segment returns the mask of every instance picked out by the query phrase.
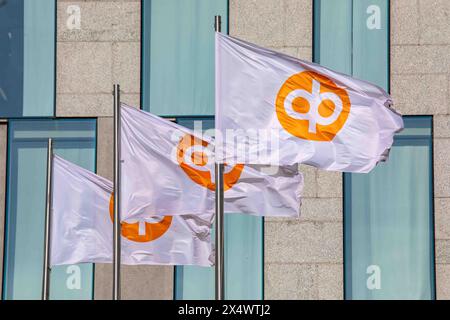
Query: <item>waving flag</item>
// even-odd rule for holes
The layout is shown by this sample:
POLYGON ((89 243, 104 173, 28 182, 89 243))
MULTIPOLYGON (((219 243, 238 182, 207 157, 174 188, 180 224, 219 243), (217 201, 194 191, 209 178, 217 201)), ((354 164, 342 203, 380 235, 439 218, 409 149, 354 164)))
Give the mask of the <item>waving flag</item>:
POLYGON ((353 172, 369 172, 378 162, 386 159, 393 142, 393 136, 403 128, 402 117, 391 108, 392 101, 389 95, 379 87, 320 66, 316 64, 310 63, 221 34, 216 32, 216 126, 224 146, 217 153, 217 161, 252 164, 291 165, 301 163, 309 164, 325 170, 353 172))
MULTIPOLYGON (((214 213, 214 192, 215 188, 214 165, 214 140, 152 114, 123 105, 121 113, 121 155, 122 165, 121 209, 122 219, 144 218, 148 215, 199 215, 207 213, 214 213)), ((259 167, 239 164, 225 166, 224 182, 225 196, 225 212, 242 213, 265 216, 299 216, 300 196, 303 186, 303 178, 296 168, 277 168, 271 173, 259 167)))
MULTIPOLYGON (((111 263, 113 252, 113 225, 112 221, 113 213, 113 204, 112 195, 113 187, 111 182, 65 160, 55 156, 53 163, 53 176, 51 261, 51 265, 61 265, 81 263, 111 263)), ((121 245, 122 263, 130 265, 150 264, 163 265, 188 265, 211 266, 214 260, 210 234, 212 222, 212 215, 191 215, 187 216, 170 216, 152 217, 121 224, 122 238, 121 245)))

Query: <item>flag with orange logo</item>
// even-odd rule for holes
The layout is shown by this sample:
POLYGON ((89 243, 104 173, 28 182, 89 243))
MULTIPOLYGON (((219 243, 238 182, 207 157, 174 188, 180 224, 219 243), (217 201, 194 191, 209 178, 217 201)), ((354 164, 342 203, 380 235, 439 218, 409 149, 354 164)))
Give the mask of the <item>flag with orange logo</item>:
MULTIPOLYGON (((214 139, 202 133, 190 130, 168 120, 122 104, 121 113, 121 172, 122 176, 121 197, 121 210, 123 220, 142 218, 148 215, 198 215, 215 212, 214 139)), ((226 212, 268 216, 299 216, 303 178, 297 168, 265 168, 230 163, 225 166, 224 183, 224 207, 226 212)))
MULTIPOLYGON (((111 182, 69 162, 54 155, 53 168, 52 222, 51 237, 51 265, 61 265, 81 263, 111 263, 113 254, 113 225, 112 221, 113 213, 113 186, 111 182)), ((211 228, 213 215, 168 216, 148 217, 140 220, 130 221, 121 225, 122 238, 121 243, 122 263, 130 265, 150 264, 163 265, 188 265, 209 266, 213 265, 214 258, 211 242, 211 228)))
POLYGON ((233 162, 251 164, 291 165, 299 163, 309 164, 325 170, 352 172, 368 172, 380 161, 386 160, 393 141, 393 135, 403 129, 402 117, 391 108, 392 100, 386 92, 374 85, 331 70, 313 63, 309 63, 220 33, 216 33, 216 127, 221 140, 220 148, 217 152, 218 162, 233 162))

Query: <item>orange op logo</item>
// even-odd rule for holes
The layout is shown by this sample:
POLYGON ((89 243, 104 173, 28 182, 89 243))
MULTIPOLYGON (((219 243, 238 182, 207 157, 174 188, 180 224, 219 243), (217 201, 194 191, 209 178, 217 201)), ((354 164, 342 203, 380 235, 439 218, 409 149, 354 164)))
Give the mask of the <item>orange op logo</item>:
POLYGON ((351 106, 350 100, 346 90, 337 86, 332 80, 325 76, 312 71, 304 71, 290 77, 282 86, 278 93, 276 100, 276 111, 278 119, 282 127, 291 134, 302 139, 318 141, 331 141, 343 127, 348 118, 351 106))
MULTIPOLYGON (((177 160, 180 166, 187 175, 189 176, 191 180, 200 185, 213 191, 215 190, 215 184, 212 180, 211 170, 211 166, 208 166, 210 158, 212 154, 208 149, 208 142, 202 140, 191 135, 187 134, 180 140, 177 150, 177 160)), ((244 164, 237 164, 228 171, 224 173, 224 190, 226 191, 238 182, 244 167, 244 164)))
MULTIPOLYGON (((131 241, 143 243, 144 242, 149 242, 157 239, 167 232, 172 222, 173 216, 164 216, 161 221, 157 222, 146 222, 148 221, 132 223, 121 222, 121 230, 122 236, 126 238, 131 241), (141 222, 145 224, 145 232, 140 232, 140 226, 141 222)), ((109 209, 110 217, 113 222, 114 215, 114 198, 113 193, 110 198, 109 209)))

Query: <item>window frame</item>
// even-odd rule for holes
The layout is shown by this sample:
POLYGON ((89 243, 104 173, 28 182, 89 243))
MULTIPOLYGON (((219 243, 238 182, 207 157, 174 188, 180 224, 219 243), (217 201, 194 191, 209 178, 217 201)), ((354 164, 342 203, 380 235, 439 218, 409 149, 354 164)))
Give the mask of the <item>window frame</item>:
MULTIPOLYGON (((407 140, 415 140, 415 137, 424 140, 426 139, 430 147, 430 168, 429 166, 430 174, 429 180, 430 188, 430 218, 429 216, 431 227, 430 234, 431 246, 430 250, 432 257, 430 262, 432 263, 431 286, 431 300, 436 300, 437 298, 436 254, 435 221, 435 198, 434 175, 434 119, 433 115, 404 115, 403 119, 426 118, 430 119, 430 134, 429 138, 425 138, 422 136, 402 136, 394 138, 398 141, 407 140)), ((351 290, 348 286, 347 280, 348 278, 347 273, 350 273, 351 271, 346 272, 347 265, 346 258, 350 254, 348 248, 351 244, 347 239, 352 239, 347 233, 346 230, 352 226, 347 227, 348 223, 346 217, 346 212, 351 213, 351 209, 347 208, 347 203, 350 199, 346 200, 345 195, 349 193, 351 198, 350 186, 351 182, 348 181, 347 175, 351 175, 351 173, 342 173, 343 181, 342 186, 343 202, 342 200, 343 219, 343 226, 342 230, 343 240, 343 288, 344 300, 350 300, 354 299, 350 295, 351 290)))
MULTIPOLYGON (((12 120, 29 119, 56 119, 57 109, 56 111, 57 89, 57 58, 58 48, 57 50, 58 24, 58 0, 53 0, 54 4, 53 19, 54 24, 53 31, 53 40, 54 44, 53 53, 54 57, 53 58, 53 74, 52 72, 53 80, 53 89, 52 114, 43 116, 10 116, 0 115, 0 119, 12 120)), ((22 97, 23 95, 23 89, 22 91, 22 97)))
MULTIPOLYGON (((4 228, 3 239, 3 253, 1 261, 2 265, 1 275, 0 300, 7 300, 5 296, 6 294, 6 281, 7 275, 5 266, 7 262, 7 253, 8 226, 10 218, 9 219, 10 193, 11 191, 9 187, 11 156, 11 137, 12 131, 10 121, 21 121, 25 122, 40 121, 78 121, 80 120, 93 121, 95 128, 94 151, 94 173, 97 173, 98 167, 98 117, 68 117, 58 118, 55 116, 51 117, 31 117, 11 118, 6 121, 6 151, 5 184, 4 188, 5 192, 5 196, 4 219, 3 224, 4 228)), ((96 264, 92 263, 92 290, 90 300, 95 300, 95 280, 96 264)))
MULTIPOLYGON (((149 4, 153 0, 142 0, 140 7, 141 12, 140 19, 141 17, 140 32, 140 100, 140 104, 139 109, 145 111, 144 106, 144 81, 145 75, 144 70, 146 66, 144 52, 145 48, 144 41, 150 38, 146 37, 145 28, 146 22, 145 13, 145 3, 149 4)), ((215 115, 164 115, 164 118, 172 119, 181 118, 195 118, 210 117, 215 115)), ((229 35, 230 23, 230 0, 227 0, 227 20, 226 18, 228 29, 224 33, 229 35)), ((212 25, 213 20, 210 24, 212 25)))

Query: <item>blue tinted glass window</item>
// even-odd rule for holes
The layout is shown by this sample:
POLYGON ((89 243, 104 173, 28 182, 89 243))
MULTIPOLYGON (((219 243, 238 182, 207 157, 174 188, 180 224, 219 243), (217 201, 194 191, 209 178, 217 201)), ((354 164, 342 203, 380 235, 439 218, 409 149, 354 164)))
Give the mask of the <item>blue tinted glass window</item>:
POLYGON ((431 299, 435 297, 434 266, 433 201, 432 188, 432 117, 413 117, 404 119, 406 128, 401 134, 397 135, 387 163, 380 163, 370 174, 345 174, 344 180, 345 190, 345 214, 344 218, 345 248, 345 277, 346 299, 431 299))
POLYGON ((52 116, 54 112, 55 56, 55 0, 2 0, 0 6, 0 117, 15 117, 52 116))
POLYGON ((179 116, 188 115, 214 115, 214 15, 222 15, 222 31, 227 32, 227 22, 228 0, 151 0, 143 2, 143 80, 143 109, 159 115, 179 116))
MULTIPOLYGON (((47 141, 50 137, 54 139, 55 153, 89 170, 95 171, 96 156, 96 121, 88 119, 82 120, 14 120, 9 123, 8 141, 7 196, 5 236, 5 248, 3 294, 4 299, 41 299, 43 259, 45 203, 47 152, 47 141)), ((52 299, 91 299, 93 291, 93 266, 89 264, 69 266, 60 266, 52 268, 50 293, 52 299)))

